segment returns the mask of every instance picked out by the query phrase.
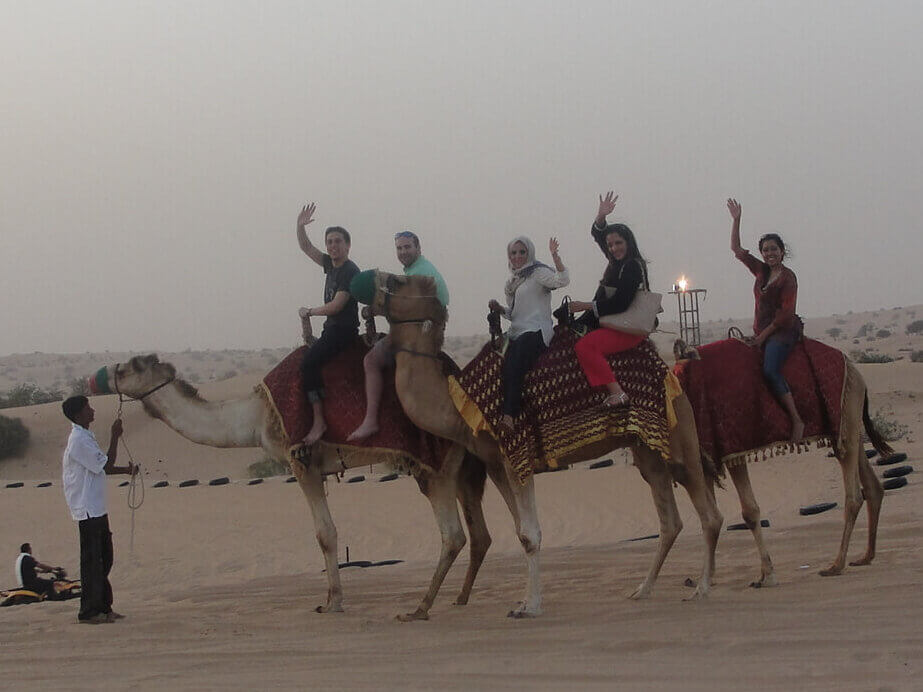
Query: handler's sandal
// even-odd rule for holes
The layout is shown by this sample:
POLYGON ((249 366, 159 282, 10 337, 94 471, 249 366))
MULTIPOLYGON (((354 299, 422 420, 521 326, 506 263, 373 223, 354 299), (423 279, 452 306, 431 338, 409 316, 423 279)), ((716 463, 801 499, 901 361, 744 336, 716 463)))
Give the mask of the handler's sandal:
POLYGON ((98 624, 102 624, 110 622, 107 615, 108 614, 101 613, 82 619, 78 618, 78 624, 90 624, 94 625, 98 624))

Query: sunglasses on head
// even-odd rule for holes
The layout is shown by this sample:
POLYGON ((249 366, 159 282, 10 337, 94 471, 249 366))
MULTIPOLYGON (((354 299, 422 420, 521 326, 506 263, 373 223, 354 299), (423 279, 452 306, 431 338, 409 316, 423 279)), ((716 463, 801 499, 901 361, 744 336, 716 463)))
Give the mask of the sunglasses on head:
POLYGON ((410 238, 414 240, 418 240, 416 234, 408 230, 397 232, 394 236, 395 239, 402 238, 410 238))

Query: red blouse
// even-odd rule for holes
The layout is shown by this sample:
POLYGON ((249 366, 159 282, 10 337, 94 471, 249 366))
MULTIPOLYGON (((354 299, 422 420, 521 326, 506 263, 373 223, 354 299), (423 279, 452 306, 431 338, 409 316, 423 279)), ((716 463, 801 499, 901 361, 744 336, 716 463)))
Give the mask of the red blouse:
POLYGON ((758 335, 771 324, 776 326, 773 336, 791 339, 793 343, 801 336, 802 322, 795 312, 797 296, 797 277, 791 270, 783 265, 780 275, 767 286, 766 282, 770 273, 769 265, 753 256, 746 249, 735 255, 750 271, 756 278, 753 289, 755 300, 753 334, 758 335))

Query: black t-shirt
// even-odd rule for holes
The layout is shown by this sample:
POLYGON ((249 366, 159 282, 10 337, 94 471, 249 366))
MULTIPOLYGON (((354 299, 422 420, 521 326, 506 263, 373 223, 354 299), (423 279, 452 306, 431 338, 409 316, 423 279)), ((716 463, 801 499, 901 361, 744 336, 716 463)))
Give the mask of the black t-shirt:
POLYGON ((28 588, 38 580, 36 570, 37 562, 34 557, 28 554, 23 554, 19 563, 20 579, 24 588, 28 588))
MULTIPOLYGON (((353 277, 360 272, 359 267, 349 259, 338 267, 334 267, 329 255, 323 254, 323 268, 326 275, 324 291, 324 304, 332 301, 337 292, 342 291, 348 292, 350 283, 353 277)), ((358 304, 355 298, 350 296, 349 300, 341 311, 334 315, 328 316, 324 324, 324 328, 331 327, 358 328, 359 324, 358 309, 358 304)))

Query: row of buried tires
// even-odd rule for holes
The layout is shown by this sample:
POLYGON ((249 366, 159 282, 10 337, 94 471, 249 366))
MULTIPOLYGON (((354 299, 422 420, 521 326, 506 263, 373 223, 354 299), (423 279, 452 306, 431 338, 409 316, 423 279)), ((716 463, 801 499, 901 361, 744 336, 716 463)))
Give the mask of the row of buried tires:
MULTIPOLYGON (((893 490, 901 488, 908 484, 906 476, 914 471, 913 466, 906 464, 897 466, 908 459, 906 453, 898 452, 877 460, 874 465, 891 467, 881 472, 882 485, 885 490, 893 490)), ((802 516, 817 514, 836 508, 837 502, 826 502, 800 508, 799 512, 802 516)), ((873 449, 868 449, 864 451, 868 459, 879 454, 873 449)), ((832 456, 831 452, 828 456, 832 456)))
MULTIPOLYGON (((219 477, 204 483, 197 479, 184 480, 175 485, 181 488, 203 485, 216 486, 226 485, 232 482, 228 477, 219 477)), ((396 480, 401 476, 397 473, 390 473, 380 477, 379 482, 386 482, 396 480)), ((355 475, 344 481, 349 484, 366 481, 365 475, 355 475)), ((10 489, 25 487, 25 482, 21 481, 6 483, 5 488, 10 489)), ((162 480, 154 483, 152 488, 161 488, 171 486, 170 481, 162 480)), ((246 485, 257 485, 265 482, 262 477, 248 480, 246 485)), ((44 481, 36 484, 37 488, 50 487, 54 484, 50 481, 44 481)), ((290 476, 285 479, 284 483, 293 483, 297 481, 296 476, 290 476)), ((124 487, 129 485, 130 481, 122 481, 118 487, 124 487)))

